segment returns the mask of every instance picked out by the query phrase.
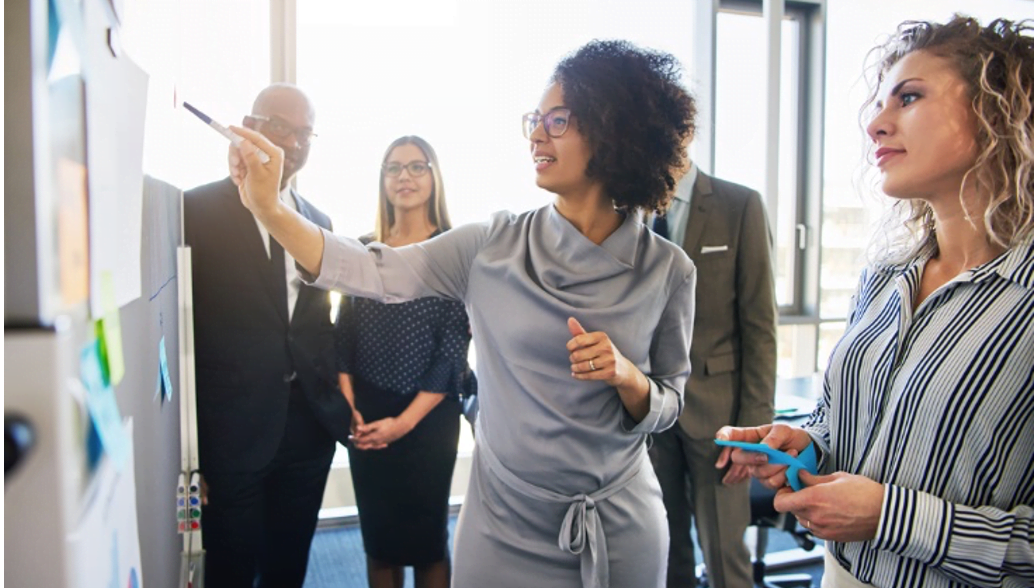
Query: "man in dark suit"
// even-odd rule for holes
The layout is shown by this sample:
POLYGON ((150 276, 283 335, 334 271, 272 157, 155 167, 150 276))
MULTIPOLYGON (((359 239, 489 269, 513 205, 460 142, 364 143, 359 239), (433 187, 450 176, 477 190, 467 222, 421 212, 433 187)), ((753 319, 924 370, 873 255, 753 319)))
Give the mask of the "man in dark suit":
MULTIPOLYGON (((186 241, 191 248, 192 265, 199 450, 200 466, 207 490, 202 519, 203 540, 206 551, 206 585, 214 588, 301 587, 304 581, 310 546, 336 442, 347 438, 351 410, 334 384, 333 336, 328 293, 301 284, 293 261, 241 203, 236 186, 227 178, 185 192, 184 210, 186 241)), ((306 163, 315 115, 309 99, 297 88, 287 84, 275 84, 260 92, 243 124, 262 133, 285 151, 281 198, 309 220, 330 230, 330 220, 288 186, 290 180, 306 163)))
POLYGON ((714 443, 715 432, 724 425, 754 426, 772 422, 776 368, 776 309, 772 253, 772 237, 763 202, 756 191, 706 175, 693 166, 678 187, 671 209, 653 223, 657 232, 681 245, 697 267, 696 311, 690 356, 692 373, 685 389, 685 408, 676 426, 655 436, 650 455, 662 489, 671 535, 667 588, 696 586, 695 561, 689 526, 695 517, 710 586, 718 588, 747 588, 753 585, 750 555, 742 541, 750 516, 749 477, 744 466, 733 466, 724 472, 714 467, 721 451, 714 443))

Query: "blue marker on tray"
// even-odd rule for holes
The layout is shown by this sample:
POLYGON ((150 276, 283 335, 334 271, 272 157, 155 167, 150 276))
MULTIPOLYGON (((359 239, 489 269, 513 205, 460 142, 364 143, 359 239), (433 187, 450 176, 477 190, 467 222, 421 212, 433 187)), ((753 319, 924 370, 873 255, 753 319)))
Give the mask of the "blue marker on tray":
MULTIPOLYGON (((209 126, 229 140, 236 146, 240 146, 244 138, 215 121, 203 113, 187 102, 183 102, 183 106, 209 126)), ((270 160, 269 155, 260 149, 257 149, 257 154, 261 163, 268 163, 270 160)))
POLYGON ((742 449, 748 451, 763 453, 768 456, 768 463, 789 466, 786 473, 788 482, 793 490, 800 491, 803 487, 797 474, 802 468, 813 475, 817 475, 817 460, 813 442, 795 458, 782 451, 774 449, 762 443, 751 443, 716 439, 715 443, 721 446, 728 446, 742 449))

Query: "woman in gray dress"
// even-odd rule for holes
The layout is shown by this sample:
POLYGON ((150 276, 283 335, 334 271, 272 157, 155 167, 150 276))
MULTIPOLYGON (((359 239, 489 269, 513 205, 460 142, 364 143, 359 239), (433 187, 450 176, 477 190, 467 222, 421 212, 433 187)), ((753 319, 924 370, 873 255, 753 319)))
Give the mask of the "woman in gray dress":
POLYGON ((646 454, 647 434, 671 427, 683 406, 683 388, 688 376, 696 273, 684 251, 644 227, 640 212, 664 210, 686 165, 684 146, 693 133, 694 103, 679 82, 679 64, 672 55, 644 50, 621 41, 591 42, 559 63, 537 109, 523 118, 539 186, 557 195, 552 204, 523 214, 497 213, 488 222, 459 227, 428 241, 395 249, 376 242, 369 245, 324 232, 277 203, 281 157, 274 146, 257 134, 239 130, 249 140, 231 154, 231 174, 241 187, 242 201, 310 274, 314 285, 389 302, 435 295, 464 301, 470 318, 477 351, 480 405, 474 465, 455 540, 454 587, 551 587, 663 587, 668 539, 660 488, 646 454), (265 166, 256 157, 256 146, 272 156, 265 166))

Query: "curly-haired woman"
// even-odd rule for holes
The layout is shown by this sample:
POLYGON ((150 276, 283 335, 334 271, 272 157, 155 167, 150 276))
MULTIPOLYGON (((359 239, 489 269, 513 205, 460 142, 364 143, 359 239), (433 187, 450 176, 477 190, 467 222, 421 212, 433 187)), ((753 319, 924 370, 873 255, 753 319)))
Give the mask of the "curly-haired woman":
POLYGON ((663 586, 669 540, 661 490, 646 453, 647 434, 671 427, 682 408, 694 306, 695 270, 685 253, 641 224, 639 211, 664 209, 686 165, 683 147, 693 130, 694 102, 678 82, 679 65, 671 55, 643 50, 624 42, 593 42, 561 61, 537 109, 522 120, 539 186, 556 195, 553 204, 519 215, 499 213, 486 223, 459 227, 426 242, 396 249, 326 234, 276 202, 279 155, 261 136, 241 130, 252 141, 230 156, 232 173, 240 184, 244 202, 322 286, 391 302, 431 295, 462 300, 467 305, 477 349, 480 407, 474 465, 455 540, 454 586, 514 587, 663 586), (259 163, 252 143, 275 153, 269 165, 259 163))
POLYGON ((800 452, 813 442, 820 449, 822 476, 801 475, 808 487, 796 493, 785 488, 785 469, 736 450, 733 461, 750 464, 766 486, 779 488, 775 508, 792 513, 827 545, 823 586, 940 587, 1034 585, 1034 103, 1034 23, 997 20, 984 27, 971 18, 956 16, 946 24, 907 22, 881 51, 867 128, 883 188, 903 214, 894 225, 900 235, 862 276, 846 331, 829 360, 823 397, 804 428, 774 424, 755 428, 724 428, 718 435, 800 452))
POLYGON ((433 295, 465 302, 477 343, 481 409, 478 419, 478 449, 456 535, 455 586, 664 586, 668 536, 661 491, 646 454, 646 435, 672 426, 682 406, 682 388, 688 378, 696 273, 686 253, 644 227, 639 211, 664 209, 686 164, 684 146, 693 130, 694 100, 678 83, 679 66, 671 55, 645 51, 623 41, 594 41, 560 62, 537 110, 522 120, 540 186, 556 195, 551 205, 521 214, 497 213, 489 222, 458 227, 429 241, 398 249, 333 236, 280 207, 275 198, 280 156, 261 135, 241 129, 250 141, 231 155, 231 167, 245 203, 320 285, 384 301, 400 301, 433 295), (264 166, 254 155, 254 145, 272 153, 272 161, 264 166))

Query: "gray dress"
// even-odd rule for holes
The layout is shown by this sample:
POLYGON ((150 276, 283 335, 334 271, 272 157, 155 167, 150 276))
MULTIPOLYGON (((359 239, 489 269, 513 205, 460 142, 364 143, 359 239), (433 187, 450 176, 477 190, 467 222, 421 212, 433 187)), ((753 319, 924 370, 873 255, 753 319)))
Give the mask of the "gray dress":
POLYGON ((473 470, 457 529, 453 585, 457 587, 663 587, 668 546, 667 525, 659 486, 646 454, 647 434, 669 428, 682 410, 684 386, 688 377, 696 272, 683 250, 656 235, 631 214, 600 246, 592 243, 550 205, 521 215, 498 213, 489 222, 455 228, 434 239, 398 249, 326 234, 322 268, 315 285, 390 302, 432 295, 463 300, 470 316, 477 354, 480 406, 473 470), (589 331, 606 331, 622 354, 650 377, 649 414, 638 424, 631 419, 613 388, 601 382, 582 382, 572 378, 566 344, 571 338, 566 322, 572 315, 589 331))

